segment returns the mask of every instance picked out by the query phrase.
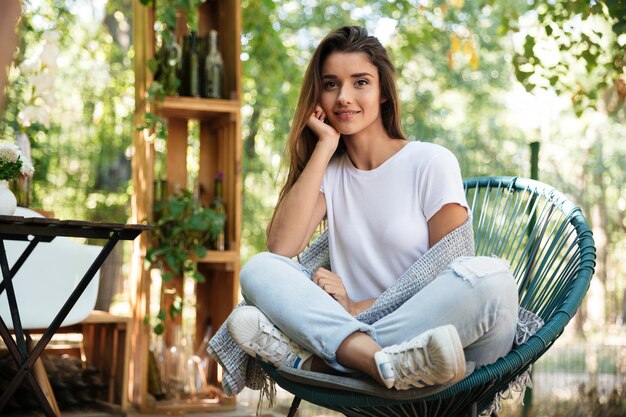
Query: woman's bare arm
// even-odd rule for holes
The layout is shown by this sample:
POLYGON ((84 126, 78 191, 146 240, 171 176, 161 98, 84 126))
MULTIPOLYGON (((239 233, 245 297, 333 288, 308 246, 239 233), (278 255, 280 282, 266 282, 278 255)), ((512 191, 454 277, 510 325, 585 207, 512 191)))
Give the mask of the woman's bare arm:
POLYGON ((448 234, 457 228, 467 220, 468 216, 467 209, 459 204, 454 203, 450 203, 445 205, 436 213, 432 216, 428 222, 429 236, 429 247, 431 247, 448 234))
POLYGON ((325 115, 319 106, 309 119, 308 125, 319 139, 312 155, 299 177, 282 202, 276 209, 275 216, 268 233, 268 251, 288 257, 294 257, 303 250, 317 226, 323 218, 326 212, 325 196, 320 191, 324 172, 337 147, 339 139, 339 133, 331 126, 323 122, 325 115))

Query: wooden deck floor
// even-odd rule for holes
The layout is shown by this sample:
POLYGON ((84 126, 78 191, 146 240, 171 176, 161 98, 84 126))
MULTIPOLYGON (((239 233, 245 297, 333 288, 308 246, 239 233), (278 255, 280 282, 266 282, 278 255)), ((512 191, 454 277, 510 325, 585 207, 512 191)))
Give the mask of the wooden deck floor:
MULTIPOLYGON (((77 411, 63 412, 61 417, 172 417, 172 414, 147 414, 139 413, 133 410, 129 410, 124 414, 114 414, 96 411, 77 411)), ((177 415, 177 417, 254 417, 256 414, 256 409, 251 407, 243 407, 239 406, 237 409, 229 411, 201 412, 186 413, 177 415)), ((3 417, 45 417, 42 412, 35 411, 24 413, 14 413, 2 414, 3 417)), ((261 417, 279 417, 278 413, 264 412, 261 417)))

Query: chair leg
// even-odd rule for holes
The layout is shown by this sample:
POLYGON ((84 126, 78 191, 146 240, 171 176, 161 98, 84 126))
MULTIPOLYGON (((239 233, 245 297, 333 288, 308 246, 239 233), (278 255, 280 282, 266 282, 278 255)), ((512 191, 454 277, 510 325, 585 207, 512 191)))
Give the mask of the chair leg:
POLYGON ((471 405, 470 412, 470 416, 473 417, 477 417, 477 402, 473 402, 471 405))
POLYGON ((300 404, 301 400, 302 399, 298 397, 294 397, 288 414, 287 417, 294 417, 300 404))

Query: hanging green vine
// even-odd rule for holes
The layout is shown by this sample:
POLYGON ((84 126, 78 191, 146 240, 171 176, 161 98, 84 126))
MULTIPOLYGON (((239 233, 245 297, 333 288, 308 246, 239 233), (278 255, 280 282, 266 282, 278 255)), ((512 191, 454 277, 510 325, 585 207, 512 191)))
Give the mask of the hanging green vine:
MULTIPOLYGON (((163 282, 169 282, 173 276, 191 276, 196 282, 204 282, 205 278, 197 269, 197 263, 194 259, 206 257, 207 250, 206 246, 208 242, 212 241, 223 228, 226 216, 216 213, 213 209, 201 207, 195 200, 191 192, 187 190, 171 196, 164 202, 157 201, 154 206, 155 215, 157 219, 152 232, 153 243, 146 254, 147 267, 158 267, 161 271, 163 282)), ((182 313, 183 303, 180 296, 173 294, 175 298, 169 309, 169 317, 175 317, 182 313)), ((162 333, 167 313, 161 310, 157 316, 157 323, 154 329, 156 333, 162 333)))

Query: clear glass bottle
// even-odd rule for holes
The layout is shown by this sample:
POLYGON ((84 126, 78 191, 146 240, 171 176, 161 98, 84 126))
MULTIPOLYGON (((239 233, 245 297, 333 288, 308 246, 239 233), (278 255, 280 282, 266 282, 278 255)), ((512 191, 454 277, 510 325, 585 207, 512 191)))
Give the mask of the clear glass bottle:
POLYGON ((209 50, 206 57, 204 70, 205 72, 205 90, 203 96, 209 98, 222 98, 223 68, 224 65, 222 56, 219 51, 217 41, 218 32, 212 29, 209 34, 209 50))
POLYGON ((186 345, 180 325, 176 324, 171 326, 172 334, 172 342, 165 352, 165 368, 164 373, 166 380, 166 391, 168 398, 179 398, 185 393, 185 380, 187 356, 186 353, 186 345))
MULTIPOLYGON (((216 175, 214 183, 214 197, 210 204, 210 208, 214 210, 218 214, 226 216, 226 207, 225 203, 223 199, 223 174, 220 170, 216 175)), ((212 249, 219 250, 226 250, 226 237, 225 233, 226 227, 226 221, 220 231, 214 239, 213 238, 212 249)))
POLYGON ((209 341, 212 335, 212 327, 209 322, 202 341, 201 341, 195 354, 189 356, 187 363, 185 393, 192 397, 202 397, 207 395, 211 392, 208 384, 212 365, 212 359, 208 353, 208 347, 209 341))
POLYGON ((213 328, 210 320, 208 320, 207 325, 203 339, 201 343, 200 343, 196 352, 196 356, 200 359, 200 363, 202 367, 206 382, 210 384, 211 375, 213 368, 213 359, 208 352, 209 342, 213 335, 213 328))

